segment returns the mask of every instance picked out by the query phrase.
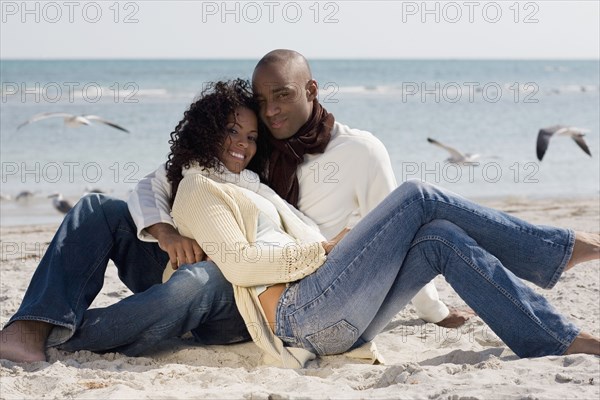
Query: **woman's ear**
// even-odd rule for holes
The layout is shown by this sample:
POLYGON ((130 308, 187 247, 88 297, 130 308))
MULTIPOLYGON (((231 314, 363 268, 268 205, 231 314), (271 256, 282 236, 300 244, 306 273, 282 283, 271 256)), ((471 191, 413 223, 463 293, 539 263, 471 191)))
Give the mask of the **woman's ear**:
POLYGON ((316 81, 312 79, 307 82, 306 87, 307 100, 312 102, 317 96, 318 94, 318 85, 316 81))

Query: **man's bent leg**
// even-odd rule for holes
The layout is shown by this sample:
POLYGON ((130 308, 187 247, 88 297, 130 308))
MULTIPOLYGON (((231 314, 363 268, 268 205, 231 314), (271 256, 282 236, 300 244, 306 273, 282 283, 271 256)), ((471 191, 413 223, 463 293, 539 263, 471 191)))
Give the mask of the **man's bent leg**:
MULTIPOLYGON (((169 257, 153 243, 144 243, 137 239, 136 230, 125 202, 102 195, 95 194, 83 197, 65 217, 34 274, 19 309, 6 326, 16 321, 31 322, 37 321, 59 326, 64 328, 63 337, 68 338, 82 320, 83 314, 101 289, 108 260, 113 258, 119 269, 120 276, 131 290, 143 290, 160 281, 163 268, 169 257)), ((3 335, 3 348, 12 348, 17 345, 4 337, 17 338, 23 335, 3 335)), ((24 331, 31 331, 30 327, 26 327, 24 331)))
POLYGON ((72 338, 59 347, 68 351, 87 350, 100 352, 107 351, 115 351, 131 356, 137 355, 151 348, 162 340, 177 336, 194 329, 194 334, 204 342, 212 344, 237 342, 250 339, 243 320, 237 309, 231 284, 226 281, 218 267, 211 262, 203 262, 180 267, 166 283, 153 286, 145 292, 135 294, 108 307, 88 310, 85 314, 83 323, 72 338), (210 330, 209 335, 202 331, 202 326, 206 326, 210 330))

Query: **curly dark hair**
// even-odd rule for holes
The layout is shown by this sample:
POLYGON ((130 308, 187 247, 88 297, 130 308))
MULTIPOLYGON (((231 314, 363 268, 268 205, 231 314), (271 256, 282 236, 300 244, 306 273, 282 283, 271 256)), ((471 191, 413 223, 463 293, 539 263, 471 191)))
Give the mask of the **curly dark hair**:
MULTIPOLYGON (((182 170, 188 167, 194 162, 205 168, 214 168, 219 166, 218 156, 222 153, 222 146, 227 136, 226 129, 228 118, 238 107, 246 107, 258 115, 258 104, 252 94, 248 80, 236 79, 228 81, 211 82, 203 90, 198 98, 192 103, 182 119, 171 134, 170 151, 166 165, 167 177, 171 184, 172 193, 170 201, 173 203, 179 184, 183 177, 182 170)), ((262 181, 266 180, 264 175, 269 153, 268 134, 265 127, 257 116, 258 126, 257 151, 247 168, 257 173, 262 181)))

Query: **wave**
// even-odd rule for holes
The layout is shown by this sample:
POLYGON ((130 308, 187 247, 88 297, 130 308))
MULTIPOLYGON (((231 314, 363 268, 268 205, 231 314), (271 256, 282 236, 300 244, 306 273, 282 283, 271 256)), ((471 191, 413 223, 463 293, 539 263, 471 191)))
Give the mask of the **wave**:
POLYGON ((480 93, 487 90, 491 91, 495 89, 525 93, 543 92, 549 94, 574 93, 600 92, 600 85, 579 84, 572 84, 553 87, 541 87, 535 82, 518 83, 512 82, 503 83, 491 82, 480 83, 466 82, 405 82, 400 85, 376 85, 354 86, 337 86, 329 82, 326 86, 321 86, 320 90, 321 94, 333 94, 338 93, 342 94, 373 95, 400 95, 404 93, 407 95, 440 91, 448 95, 453 95, 462 93, 467 94, 471 92, 480 93))

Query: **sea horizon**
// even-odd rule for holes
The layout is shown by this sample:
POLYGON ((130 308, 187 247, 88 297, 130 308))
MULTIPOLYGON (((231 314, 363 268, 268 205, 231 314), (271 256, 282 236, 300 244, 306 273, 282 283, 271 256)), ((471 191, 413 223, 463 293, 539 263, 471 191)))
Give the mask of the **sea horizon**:
MULTIPOLYGON (((600 62, 596 60, 538 60, 402 59, 309 59, 313 74, 320 86, 319 101, 338 121, 351 127, 371 132, 387 147, 398 182, 413 178, 426 180, 472 198, 548 198, 568 196, 595 197, 600 193, 600 62), (554 138, 543 161, 536 159, 535 146, 538 129, 556 124, 564 124, 589 129, 586 137, 592 156, 585 155, 569 138, 554 138), (465 152, 481 154, 479 166, 460 167, 446 163, 447 152, 426 142, 428 136, 465 152)), ((257 59, 164 59, 87 59, 3 60, 0 65, 2 102, 0 128, 2 168, 2 195, 13 198, 23 190, 38 191, 41 197, 58 191, 74 203, 89 188, 101 189, 123 199, 140 179, 166 160, 169 136, 186 109, 207 82, 238 77, 249 79, 257 59), (100 115, 129 129, 131 133, 125 134, 106 126, 95 125, 74 129, 66 128, 59 118, 52 118, 15 129, 34 114, 52 111, 100 115)), ((2 201, 2 223, 38 215, 36 210, 24 208, 13 202, 2 201)), ((57 216, 46 198, 37 203, 44 217, 57 216)))

